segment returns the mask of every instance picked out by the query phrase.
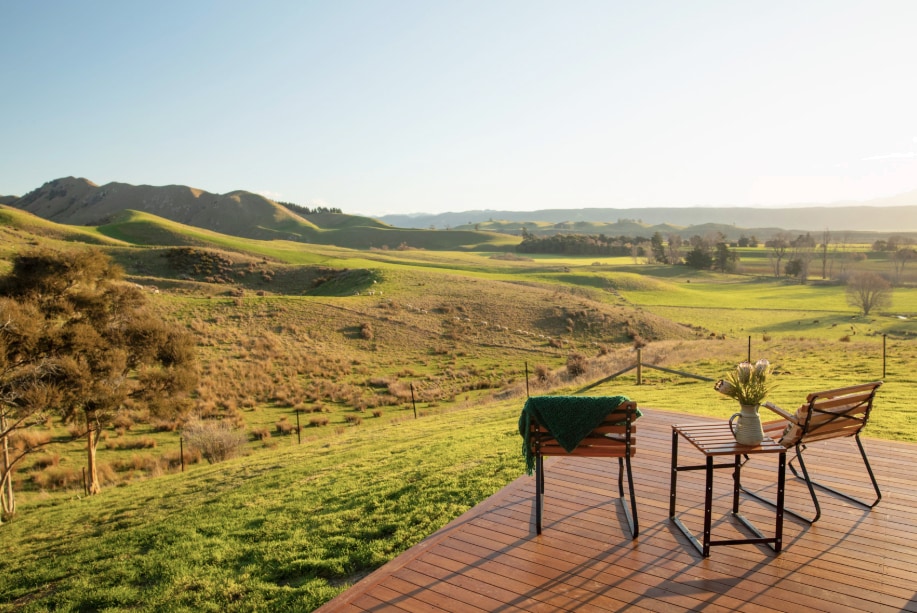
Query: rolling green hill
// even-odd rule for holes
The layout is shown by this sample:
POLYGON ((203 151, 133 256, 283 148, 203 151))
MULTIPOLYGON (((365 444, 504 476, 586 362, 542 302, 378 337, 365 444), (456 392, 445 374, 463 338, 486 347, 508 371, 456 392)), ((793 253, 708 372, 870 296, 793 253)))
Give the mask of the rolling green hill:
POLYGON ((487 248, 493 246, 511 247, 519 240, 493 233, 470 231, 433 231, 426 229, 399 229, 367 217, 333 213, 299 214, 262 196, 244 191, 236 191, 220 195, 189 187, 175 185, 158 187, 110 183, 100 187, 85 179, 68 177, 49 182, 22 197, 10 202, 9 206, 26 211, 45 219, 72 226, 101 226, 110 235, 125 234, 150 245, 159 240, 168 240, 167 236, 150 228, 150 239, 143 239, 145 232, 127 228, 125 224, 139 224, 139 219, 124 215, 126 211, 136 211, 188 226, 243 238, 335 245, 356 249, 386 249, 409 248, 454 250, 487 248))

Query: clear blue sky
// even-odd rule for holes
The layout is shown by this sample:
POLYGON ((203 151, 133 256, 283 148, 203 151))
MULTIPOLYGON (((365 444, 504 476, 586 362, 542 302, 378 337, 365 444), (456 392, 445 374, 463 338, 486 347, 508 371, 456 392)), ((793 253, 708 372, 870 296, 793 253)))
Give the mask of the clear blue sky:
POLYGON ((112 181, 152 185, 183 184, 222 194, 239 188, 306 205, 321 204, 367 214, 507 209, 708 205, 765 205, 871 199, 917 189, 917 1, 738 1, 338 0, 308 1, 80 1, 0 0, 0 194, 22 195, 49 180, 73 174, 103 184, 112 181))

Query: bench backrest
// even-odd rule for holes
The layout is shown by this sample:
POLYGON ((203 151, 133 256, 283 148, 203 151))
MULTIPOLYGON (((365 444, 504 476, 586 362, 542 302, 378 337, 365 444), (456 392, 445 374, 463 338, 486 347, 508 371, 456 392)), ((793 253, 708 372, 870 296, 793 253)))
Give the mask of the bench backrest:
POLYGON ((788 426, 780 441, 784 446, 789 447, 798 443, 807 443, 832 438, 857 435, 868 421, 873 405, 875 395, 882 381, 873 382, 813 393, 807 396, 806 403, 800 406, 796 413, 796 423, 788 426))
POLYGON ((595 428, 569 453, 559 444, 551 433, 534 419, 531 420, 529 442, 534 453, 542 455, 567 455, 597 457, 622 457, 635 455, 635 436, 636 428, 635 423, 637 405, 635 401, 625 401, 609 412, 602 422, 595 428))

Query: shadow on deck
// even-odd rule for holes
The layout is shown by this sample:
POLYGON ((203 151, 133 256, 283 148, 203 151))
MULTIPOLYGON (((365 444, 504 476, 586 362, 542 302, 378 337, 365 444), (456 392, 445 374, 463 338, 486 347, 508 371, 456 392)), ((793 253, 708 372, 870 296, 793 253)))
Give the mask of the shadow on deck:
MULTIPOLYGON (((783 551, 777 556, 765 545, 733 545, 714 548, 709 558, 702 558, 668 518, 672 424, 716 420, 643 409, 634 467, 641 532, 631 541, 623 511, 616 503, 617 460, 593 458, 551 458, 547 460, 544 533, 537 537, 534 526, 534 477, 523 476, 317 610, 325 613, 344 611, 682 611, 917 611, 917 445, 871 439, 863 441, 883 494, 883 501, 870 512, 829 493, 819 493, 823 517, 813 526, 787 515, 784 522, 783 551)), ((867 497, 872 490, 851 438, 812 444, 806 454, 807 463, 818 479, 867 497)), ((715 471, 712 535, 723 540, 749 536, 731 515, 731 471, 715 471)), ((698 471, 678 474, 678 517, 697 534, 703 523, 703 473, 698 471)), ((775 499, 776 461, 753 461, 742 473, 744 485, 775 499)), ((774 510, 743 495, 742 512, 764 532, 773 531, 774 510)), ((804 483, 787 474, 787 506, 809 510, 811 503, 804 483)), ((689 461, 693 452, 701 464, 703 456, 683 444, 679 450, 680 464, 689 461)))

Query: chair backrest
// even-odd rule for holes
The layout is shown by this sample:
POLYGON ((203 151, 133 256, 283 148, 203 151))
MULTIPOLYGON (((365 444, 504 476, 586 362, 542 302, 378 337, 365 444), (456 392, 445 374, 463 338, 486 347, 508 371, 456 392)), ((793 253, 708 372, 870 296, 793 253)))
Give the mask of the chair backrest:
POLYGON ((617 457, 634 456, 636 451, 635 424, 637 405, 635 401, 625 401, 610 411, 599 425, 595 428, 569 453, 559 444, 551 433, 535 419, 531 420, 529 441, 534 453, 542 455, 570 455, 596 457, 617 457))
POLYGON ((857 435, 867 423, 872 409, 875 395, 882 381, 873 382, 813 393, 807 396, 806 403, 800 406, 796 413, 796 423, 791 423, 786 429, 780 441, 786 447, 832 438, 857 435))

